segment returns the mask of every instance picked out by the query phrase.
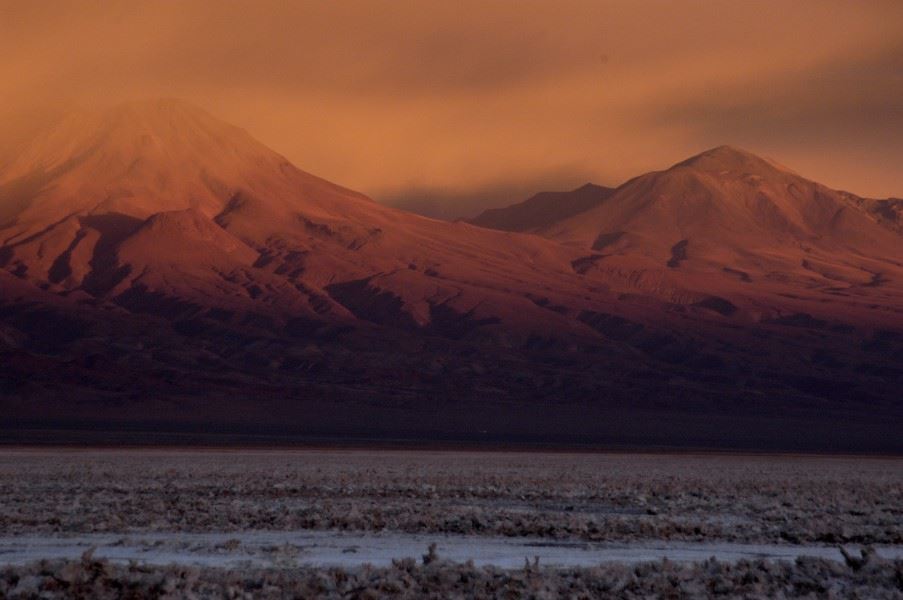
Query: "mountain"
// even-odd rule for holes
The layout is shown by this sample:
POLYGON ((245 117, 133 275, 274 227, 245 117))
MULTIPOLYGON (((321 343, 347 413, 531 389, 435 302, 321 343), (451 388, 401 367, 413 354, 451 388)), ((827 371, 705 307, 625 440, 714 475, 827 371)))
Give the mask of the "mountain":
POLYGON ((602 249, 613 234, 623 233, 627 237, 643 237, 636 244, 646 246, 651 256, 664 246, 666 259, 670 259, 670 249, 676 242, 686 239, 733 250, 795 246, 811 244, 833 249, 859 250, 891 256, 899 239, 858 207, 859 199, 849 194, 832 190, 804 178, 783 167, 744 151, 725 146, 702 153, 661 172, 651 173, 634 179, 617 189, 606 202, 574 217, 562 219, 539 228, 544 235, 564 241, 602 249))
POLYGON ((532 228, 536 233, 589 253, 578 262, 583 275, 601 277, 613 288, 626 293, 639 292, 678 302, 693 295, 729 296, 735 309, 762 317, 788 309, 786 299, 794 298, 799 311, 815 310, 841 318, 855 310, 862 320, 881 318, 873 306, 875 287, 889 305, 898 306, 903 298, 903 249, 893 200, 875 201, 836 191, 806 179, 784 167, 740 149, 724 146, 704 152, 664 170, 635 178, 607 194, 605 200, 577 214, 558 219, 550 219, 532 228))
POLYGON ((537 230, 550 223, 556 222, 581 213, 600 204, 611 195, 614 189, 588 183, 570 192, 542 192, 522 202, 504 208, 488 209, 468 222, 478 226, 507 231, 527 232, 537 230))
POLYGON ((364 196, 305 173, 243 132, 184 102, 165 100, 125 104, 100 114, 71 114, 19 152, 17 160, 0 171, 2 202, 0 266, 46 289, 62 292, 80 291, 116 302, 125 294, 133 305, 138 295, 167 296, 189 304, 244 305, 246 311, 263 311, 278 319, 295 318, 299 309, 308 317, 385 319, 426 327, 436 306, 460 314, 493 310, 498 317, 520 322, 543 310, 522 298, 507 298, 496 289, 507 286, 526 291, 537 277, 567 288, 573 253, 536 238, 495 236, 483 229, 431 220, 379 205, 364 196), (393 301, 376 310, 361 298, 387 293, 393 301), (339 297, 356 306, 356 316, 334 300, 339 297))
POLYGON ((749 153, 722 147, 610 190, 589 185, 561 195, 543 194, 496 216, 496 223, 536 235, 433 220, 377 204, 365 196, 302 171, 246 133, 181 100, 154 100, 65 115, 2 155, 15 157, 0 167, 0 429, 26 437, 34 428, 121 429, 373 437, 827 449, 898 448, 902 409, 897 399, 903 370, 897 358, 903 350, 900 237, 886 206, 821 186, 749 153))

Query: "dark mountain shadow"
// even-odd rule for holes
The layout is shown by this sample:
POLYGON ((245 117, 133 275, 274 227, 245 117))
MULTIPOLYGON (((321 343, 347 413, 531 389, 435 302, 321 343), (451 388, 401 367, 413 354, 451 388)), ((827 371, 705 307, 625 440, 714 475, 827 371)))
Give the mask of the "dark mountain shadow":
POLYGON ((592 246, 592 250, 601 250, 608 246, 613 244, 624 236, 626 232, 620 231, 615 232, 603 233, 597 237, 592 246))
POLYGON ((85 230, 83 229, 78 231, 67 249, 55 259, 48 272, 48 278, 51 283, 59 283, 68 277, 72 274, 71 261, 72 252, 86 235, 85 230))
POLYGON ((469 333, 483 326, 499 324, 501 320, 495 317, 478 318, 474 315, 474 311, 460 312, 445 304, 430 304, 430 331, 447 338, 456 339, 462 339, 469 333))
POLYGON ((117 265, 116 247, 124 240, 135 232, 142 224, 143 220, 123 214, 113 213, 99 215, 90 215, 79 218, 83 227, 94 229, 100 236, 90 261, 91 270, 84 280, 82 286, 84 290, 93 295, 98 296, 108 291, 121 281, 128 273, 128 268, 117 265))
POLYGON ((404 308, 403 299, 389 291, 376 288, 370 285, 372 277, 361 279, 327 286, 325 289, 331 298, 341 304, 359 318, 368 321, 382 325, 397 327, 403 329, 419 329, 419 325, 404 308))
POLYGON ((687 259, 687 247, 689 240, 684 239, 675 244, 671 249, 671 257, 667 263, 668 268, 678 268, 681 262, 687 259))

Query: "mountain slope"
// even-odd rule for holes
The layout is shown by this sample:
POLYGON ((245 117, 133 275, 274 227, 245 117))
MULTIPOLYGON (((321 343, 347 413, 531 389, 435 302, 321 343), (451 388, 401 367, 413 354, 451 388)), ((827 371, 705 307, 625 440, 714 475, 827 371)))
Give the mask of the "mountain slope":
POLYGON ((541 192, 523 202, 506 207, 487 210, 468 222, 478 226, 501 230, 522 232, 535 231, 547 225, 584 212, 600 204, 611 195, 614 189, 588 183, 570 192, 541 192))
POLYGON ((586 186, 571 194, 542 195, 501 215, 509 228, 530 228, 541 236, 433 220, 393 209, 302 171, 243 132, 186 103, 168 100, 131 103, 101 113, 72 113, 8 156, 17 157, 0 168, 0 412, 20 427, 52 420, 87 427, 254 427, 312 435, 465 436, 631 443, 729 444, 734 431, 747 447, 791 442, 826 447, 844 440, 833 424, 860 422, 855 444, 892 446, 902 408, 895 400, 903 379, 903 350, 900 237, 888 222, 887 207, 821 186, 747 153, 722 147, 660 172, 637 177, 614 191, 586 186), (799 425, 775 441, 774 421, 786 417, 799 425))
MULTIPOLYGON (((574 253, 538 238, 503 236, 474 227, 431 220, 376 204, 367 198, 299 170, 243 132, 186 103, 168 100, 127 104, 99 114, 74 113, 38 137, 0 172, 0 205, 3 209, 1 266, 41 286, 114 299, 136 284, 146 293, 175 297, 186 302, 219 303, 222 297, 253 296, 255 308, 282 318, 293 317, 301 293, 328 315, 349 315, 331 296, 329 288, 351 304, 362 306, 340 284, 360 281, 358 295, 390 294, 396 301, 386 306, 393 314, 361 314, 361 319, 429 325, 430 306, 443 306, 458 314, 489 312, 495 320, 528 323, 530 314, 545 312, 525 299, 504 297, 516 288, 519 296, 545 279, 564 290, 576 282, 569 265, 574 253), (201 274, 228 294, 213 294, 198 282, 201 274), (174 279, 174 272, 197 281, 185 286, 174 279)), ((540 330, 546 322, 533 319, 540 330)), ((566 329, 580 326, 558 323, 566 329)))

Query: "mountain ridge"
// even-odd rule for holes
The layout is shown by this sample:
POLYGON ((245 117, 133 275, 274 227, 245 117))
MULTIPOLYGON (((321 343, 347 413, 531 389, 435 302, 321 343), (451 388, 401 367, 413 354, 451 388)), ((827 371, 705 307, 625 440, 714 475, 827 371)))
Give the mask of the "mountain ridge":
POLYGON ((821 186, 746 152, 722 146, 661 171, 639 176, 614 189, 584 185, 566 211, 545 210, 544 200, 566 197, 538 195, 536 216, 558 219, 523 234, 434 220, 380 205, 365 196, 306 173, 236 128, 200 111, 170 102, 135 104, 99 116, 78 115, 34 139, 13 165, 0 166, 0 351, 9 368, 0 381, 0 411, 20 425, 51 416, 67 423, 90 423, 115 413, 117 422, 236 426, 236 415, 249 415, 263 426, 344 432, 377 428, 387 435, 476 434, 532 436, 555 423, 556 435, 602 436, 584 414, 625 418, 624 439, 679 439, 666 425, 679 414, 693 424, 686 440, 704 445, 717 413, 766 445, 776 415, 790 414, 823 432, 855 413, 876 440, 893 440, 887 425, 900 421, 895 395, 903 381, 903 368, 892 358, 903 351, 903 263, 898 234, 877 221, 891 218, 894 208, 821 186))
MULTIPOLYGON (((600 254, 590 254, 580 262, 583 275, 602 270, 609 281, 620 282, 626 290, 638 287, 643 290, 681 287, 677 278, 685 284, 710 272, 713 278, 730 278, 741 272, 747 282, 756 271, 760 280, 780 278, 799 281, 800 285, 811 287, 813 275, 820 278, 827 289, 839 281, 846 285, 860 285, 879 272, 899 278, 899 259, 903 259, 893 200, 873 201, 822 186, 773 161, 731 146, 718 146, 677 163, 667 169, 637 176, 607 194, 604 199, 577 213, 532 227, 534 233, 600 254), (686 271, 678 278, 676 271, 686 271)), ((549 202, 573 200, 573 192, 532 198, 549 202)), ((539 207, 533 213, 553 214, 549 207, 539 207)))
POLYGON ((587 183, 569 192, 541 192, 522 202, 501 208, 489 209, 467 222, 475 225, 507 231, 528 232, 541 228, 551 220, 558 220, 581 213, 601 203, 612 193, 615 189, 590 183, 587 183))

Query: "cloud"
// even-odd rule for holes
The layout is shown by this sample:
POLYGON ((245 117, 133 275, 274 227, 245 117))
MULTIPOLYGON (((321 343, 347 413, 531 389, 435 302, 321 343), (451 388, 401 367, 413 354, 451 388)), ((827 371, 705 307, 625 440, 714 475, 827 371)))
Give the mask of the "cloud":
POLYGON ((507 206, 521 202, 540 191, 574 189, 574 181, 589 182, 591 175, 576 168, 561 167, 561 169, 535 174, 530 178, 507 181, 494 181, 481 186, 471 187, 454 187, 444 188, 424 185, 395 189, 388 189, 375 198, 386 204, 436 218, 450 220, 475 217, 486 209, 507 206))
MULTIPOLYGON (((647 170, 661 168, 709 146, 731 142, 773 155, 810 176, 856 192, 880 195, 903 194, 899 107, 903 26, 903 2, 888 2, 695 0, 631 2, 462 0, 454 3, 426 0, 311 2, 190 0, 59 2, 0 3, 0 111, 10 115, 39 104, 106 103, 141 96, 179 96, 243 127, 305 169, 385 200, 427 195, 435 213, 457 216, 471 212, 478 195, 507 202, 506 190, 578 186, 588 178, 608 185, 647 170)), ((18 128, 0 125, 0 135, 18 128)))
POLYGON ((727 139, 738 145, 756 148, 795 166, 797 170, 825 183, 879 196, 892 194, 903 183, 895 166, 903 163, 903 107, 899 100, 903 95, 903 48, 902 44, 862 55, 841 57, 810 68, 802 72, 778 73, 758 86, 724 86, 712 97, 697 97, 667 106, 649 114, 649 126, 660 127, 679 122, 706 145, 727 139))

